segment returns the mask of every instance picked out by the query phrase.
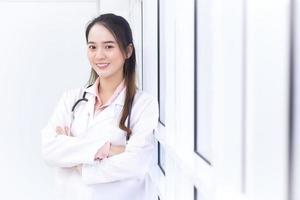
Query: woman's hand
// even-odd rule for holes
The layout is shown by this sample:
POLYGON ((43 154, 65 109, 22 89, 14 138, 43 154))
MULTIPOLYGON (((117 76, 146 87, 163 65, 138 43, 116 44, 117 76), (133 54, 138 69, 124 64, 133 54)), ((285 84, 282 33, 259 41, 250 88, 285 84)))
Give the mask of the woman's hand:
POLYGON ((122 153, 125 151, 125 146, 121 145, 111 145, 109 153, 109 157, 112 156, 122 153))
POLYGON ((71 136, 70 130, 69 127, 65 126, 64 127, 58 126, 57 125, 56 130, 57 135, 62 135, 71 136))
MULTIPOLYGON (((56 130, 57 135, 61 135, 72 136, 70 132, 70 131, 69 127, 65 126, 65 127, 58 126, 57 125, 56 130)), ((79 164, 79 165, 72 167, 70 168, 72 168, 78 172, 80 175, 82 172, 82 164, 79 164)))
POLYGON ((109 155, 109 153, 111 146, 110 142, 106 142, 100 149, 98 149, 97 153, 95 155, 94 160, 101 160, 108 157, 109 155))
POLYGON ((125 150, 125 146, 119 145, 111 145, 110 142, 106 142, 97 152, 95 156, 95 160, 102 160, 102 159, 110 157, 124 152, 125 150))
POLYGON ((74 166, 74 168, 81 176, 82 172, 82 164, 78 164, 80 165, 74 166))

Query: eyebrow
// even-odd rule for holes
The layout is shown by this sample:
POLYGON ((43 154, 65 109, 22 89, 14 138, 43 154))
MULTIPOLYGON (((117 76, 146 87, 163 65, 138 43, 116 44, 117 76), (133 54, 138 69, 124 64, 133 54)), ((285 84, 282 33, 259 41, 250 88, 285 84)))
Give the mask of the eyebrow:
MULTIPOLYGON (((114 41, 105 41, 101 43, 105 44, 112 43, 117 43, 114 41)), ((90 41, 89 40, 88 44, 96 44, 96 42, 90 41)))

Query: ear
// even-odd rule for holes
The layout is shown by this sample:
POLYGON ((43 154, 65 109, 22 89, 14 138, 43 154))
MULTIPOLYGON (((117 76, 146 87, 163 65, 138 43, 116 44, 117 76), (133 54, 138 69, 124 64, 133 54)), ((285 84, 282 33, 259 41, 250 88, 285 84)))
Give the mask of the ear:
POLYGON ((126 57, 127 59, 130 58, 133 52, 133 45, 130 43, 127 47, 127 53, 126 57))

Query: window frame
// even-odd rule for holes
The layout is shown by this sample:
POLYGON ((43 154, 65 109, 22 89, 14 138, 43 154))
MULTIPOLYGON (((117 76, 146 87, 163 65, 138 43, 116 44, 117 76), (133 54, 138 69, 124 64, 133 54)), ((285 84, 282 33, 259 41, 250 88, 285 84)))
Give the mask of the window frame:
POLYGON ((197 0, 194 0, 194 152, 209 165, 211 165, 211 162, 203 155, 202 155, 198 149, 198 136, 199 132, 198 127, 198 69, 197 71, 198 65, 198 33, 197 35, 198 27, 198 13, 197 0))

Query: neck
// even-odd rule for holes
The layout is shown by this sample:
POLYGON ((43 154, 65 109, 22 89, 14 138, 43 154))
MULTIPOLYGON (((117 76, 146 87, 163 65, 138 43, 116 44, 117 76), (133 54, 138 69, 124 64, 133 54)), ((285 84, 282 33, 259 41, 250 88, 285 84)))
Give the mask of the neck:
POLYGON ((121 77, 118 79, 113 79, 113 80, 102 78, 100 76, 100 82, 98 90, 102 90, 101 91, 102 94, 106 94, 108 95, 113 94, 116 89, 123 80, 123 77, 121 77))

